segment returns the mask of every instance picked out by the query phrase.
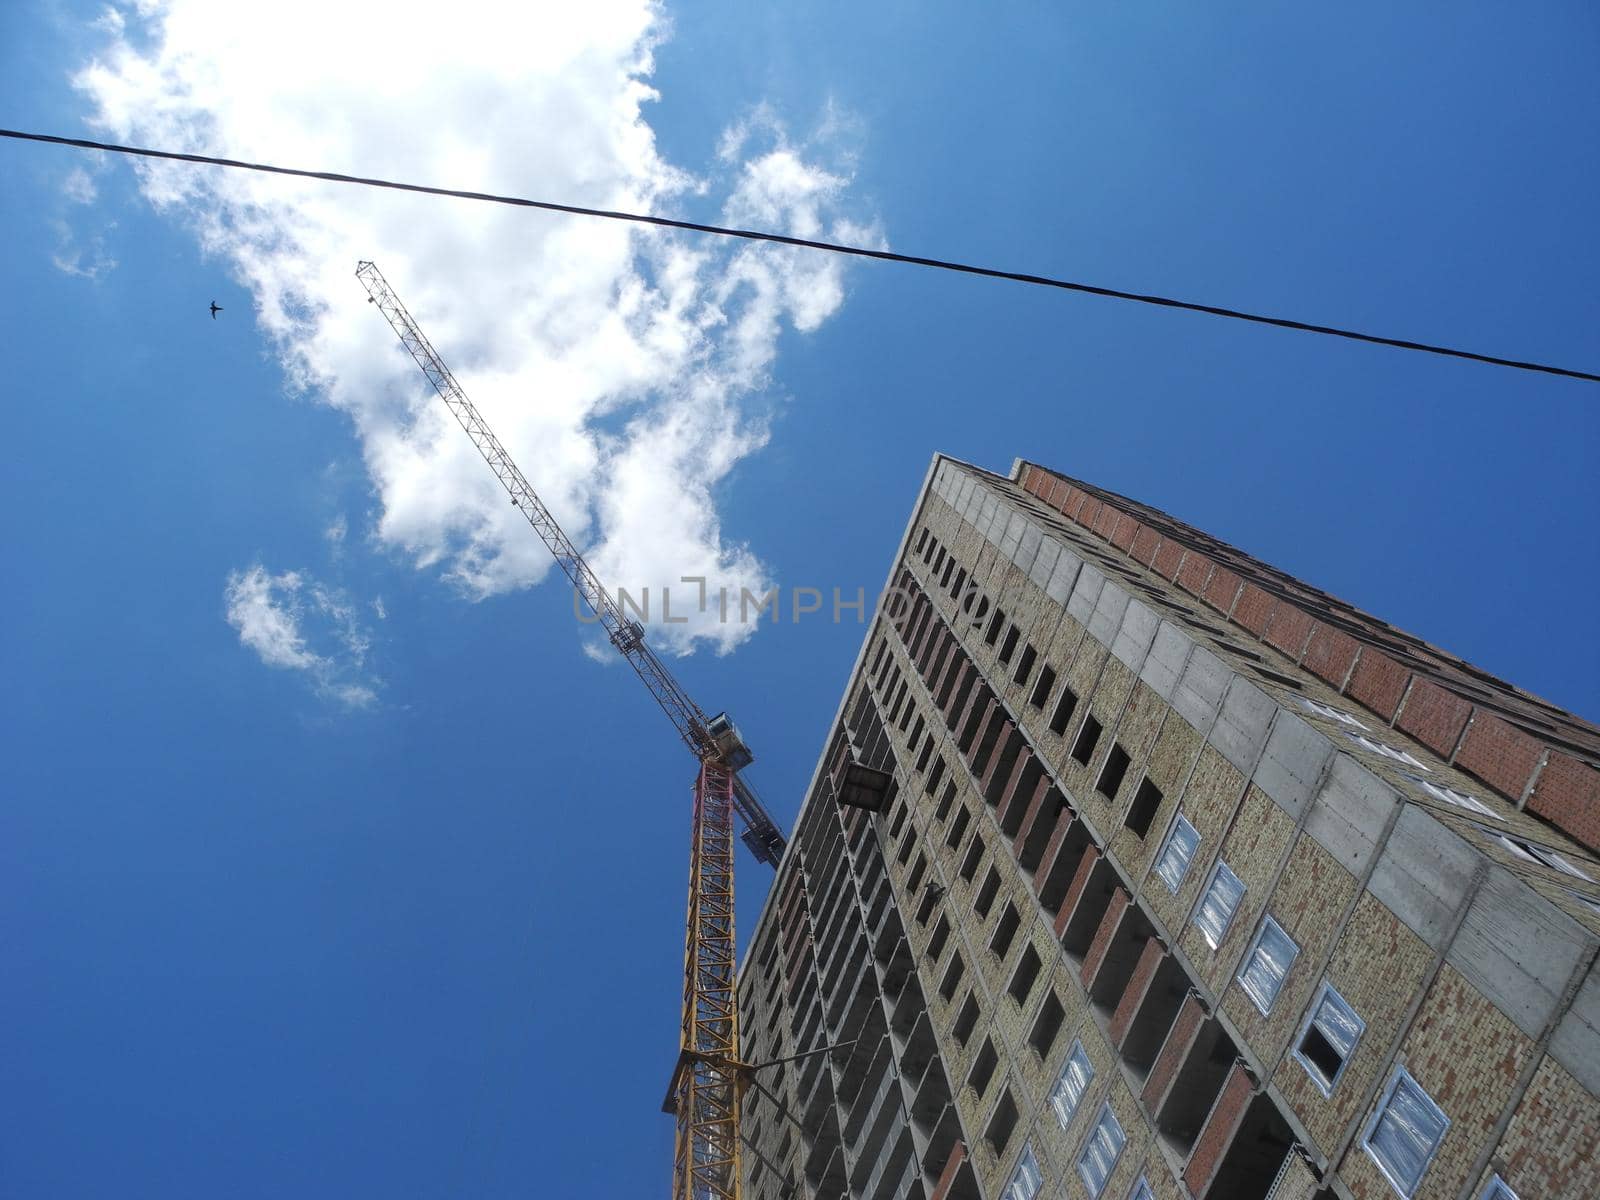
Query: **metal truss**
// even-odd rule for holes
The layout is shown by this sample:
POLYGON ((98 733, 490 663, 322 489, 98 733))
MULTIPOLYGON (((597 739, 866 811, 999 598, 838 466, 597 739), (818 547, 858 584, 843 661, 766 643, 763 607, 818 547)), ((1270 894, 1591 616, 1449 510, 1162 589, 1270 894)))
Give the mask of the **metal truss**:
POLYGON ((734 926, 733 773, 717 761, 704 761, 695 786, 690 885, 685 956, 685 979, 679 1062, 667 1101, 677 1119, 673 1200, 734 1200, 742 1184, 739 1119, 746 1072, 738 1059, 736 943, 734 926))
MULTIPOLYGON (((508 493, 510 499, 550 551, 580 597, 603 626, 610 641, 634 669, 695 756, 702 760, 719 757, 706 717, 645 641, 644 629, 623 612, 529 483, 374 263, 365 260, 357 265, 356 275, 426 377, 508 493)), ((785 839, 748 784, 739 778, 735 784, 735 806, 748 827, 743 839, 757 860, 775 866, 784 851, 785 839)))

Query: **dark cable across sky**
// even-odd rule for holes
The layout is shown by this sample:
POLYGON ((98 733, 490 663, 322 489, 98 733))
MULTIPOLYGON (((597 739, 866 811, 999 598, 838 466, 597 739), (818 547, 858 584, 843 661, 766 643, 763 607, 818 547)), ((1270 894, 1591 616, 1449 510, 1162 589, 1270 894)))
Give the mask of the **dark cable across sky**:
POLYGON ((1145 293, 1138 293, 1053 277, 760 231, 739 229, 651 215, 599 209, 555 202, 244 161, 205 155, 138 147, 0 128, 0 137, 127 155, 447 197, 656 226, 758 242, 764 242, 986 277, 1168 308, 1452 358, 1598 383, 1599 373, 1503 357, 1145 293))

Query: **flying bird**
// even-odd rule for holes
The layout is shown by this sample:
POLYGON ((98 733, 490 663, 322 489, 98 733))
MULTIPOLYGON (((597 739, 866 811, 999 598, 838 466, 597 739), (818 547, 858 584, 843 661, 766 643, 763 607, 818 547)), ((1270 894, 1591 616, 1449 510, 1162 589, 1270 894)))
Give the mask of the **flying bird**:
POLYGON ((223 307, 216 304, 214 300, 210 304, 211 319, 216 320, 216 315, 219 311, 223 311, 223 307))

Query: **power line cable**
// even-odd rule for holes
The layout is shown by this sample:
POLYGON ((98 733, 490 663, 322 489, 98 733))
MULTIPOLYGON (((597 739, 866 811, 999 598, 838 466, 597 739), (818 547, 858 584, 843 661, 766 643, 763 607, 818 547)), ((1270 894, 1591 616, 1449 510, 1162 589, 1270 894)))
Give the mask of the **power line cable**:
POLYGON ((1133 292, 1046 276, 870 248, 614 210, 607 210, 533 199, 319 171, 5 129, 0 129, 0 137, 122 154, 484 202, 649 225, 962 273, 1197 313, 1400 349, 1598 383, 1600 374, 1267 315, 1152 294, 1133 292))

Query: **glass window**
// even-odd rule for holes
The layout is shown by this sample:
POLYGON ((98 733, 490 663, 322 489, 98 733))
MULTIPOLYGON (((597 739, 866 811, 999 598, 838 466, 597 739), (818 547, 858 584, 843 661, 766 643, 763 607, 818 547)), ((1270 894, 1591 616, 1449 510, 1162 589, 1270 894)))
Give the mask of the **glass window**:
POLYGON ((1002 1194, 1002 1200, 1035 1200, 1042 1186, 1042 1177, 1031 1145, 1025 1145, 1018 1163, 1002 1194))
POLYGON ((1299 701, 1306 709, 1343 724, 1364 730, 1369 727, 1354 717, 1340 710, 1307 697, 1302 696, 1299 701))
POLYGON ((1431 769, 1409 753, 1375 740, 1347 730, 1346 735, 1349 739, 1373 754, 1399 762, 1419 771, 1430 771, 1431 769))
POLYGON ((1449 1119, 1404 1068, 1398 1068, 1367 1127, 1363 1142, 1364 1147, 1402 1197, 1410 1197, 1418 1186, 1449 1126, 1449 1119))
POLYGON ((1492 1176, 1481 1195, 1479 1200, 1521 1200, 1518 1196, 1500 1176, 1497 1174, 1492 1176))
POLYGON ((1177 892, 1190 867, 1200 839, 1197 830, 1180 814, 1169 833, 1165 844, 1155 866, 1155 872, 1173 895, 1177 892))
POLYGON ((1082 1100, 1095 1073, 1080 1040, 1075 1040, 1057 1083, 1051 1093, 1049 1101, 1062 1128, 1066 1128, 1082 1100))
POLYGON ((1091 1197, 1098 1197, 1114 1169, 1126 1140, 1125 1135, 1110 1108, 1109 1104, 1105 1104, 1078 1160, 1078 1171, 1091 1197))
POLYGON ((1349 1005, 1330 984, 1325 983, 1311 1011, 1311 1015, 1301 1035, 1295 1055, 1324 1095, 1330 1095, 1364 1029, 1364 1023, 1349 1005))
POLYGON ((1497 835, 1485 828, 1485 832, 1497 837, 1500 843, 1513 854, 1525 860, 1551 867, 1573 877, 1593 882, 1593 877, 1558 853, 1548 848, 1536 845, 1525 840, 1504 835, 1497 835))
POLYGON ((1154 1200, 1153 1194, 1146 1178, 1141 1176, 1129 1196, 1128 1200, 1154 1200))
POLYGON ((1272 917, 1264 918, 1262 926, 1238 976, 1241 986, 1264 1015, 1271 1011, 1288 971, 1298 954, 1298 946, 1272 917))
POLYGON ((1492 809, 1474 796, 1412 774, 1409 778, 1431 796, 1459 808, 1499 821, 1504 819, 1492 809))
POLYGON ((1217 948, 1225 935, 1246 889, 1244 885, 1225 863, 1219 860, 1193 920, 1200 929, 1207 942, 1213 949, 1217 948))

